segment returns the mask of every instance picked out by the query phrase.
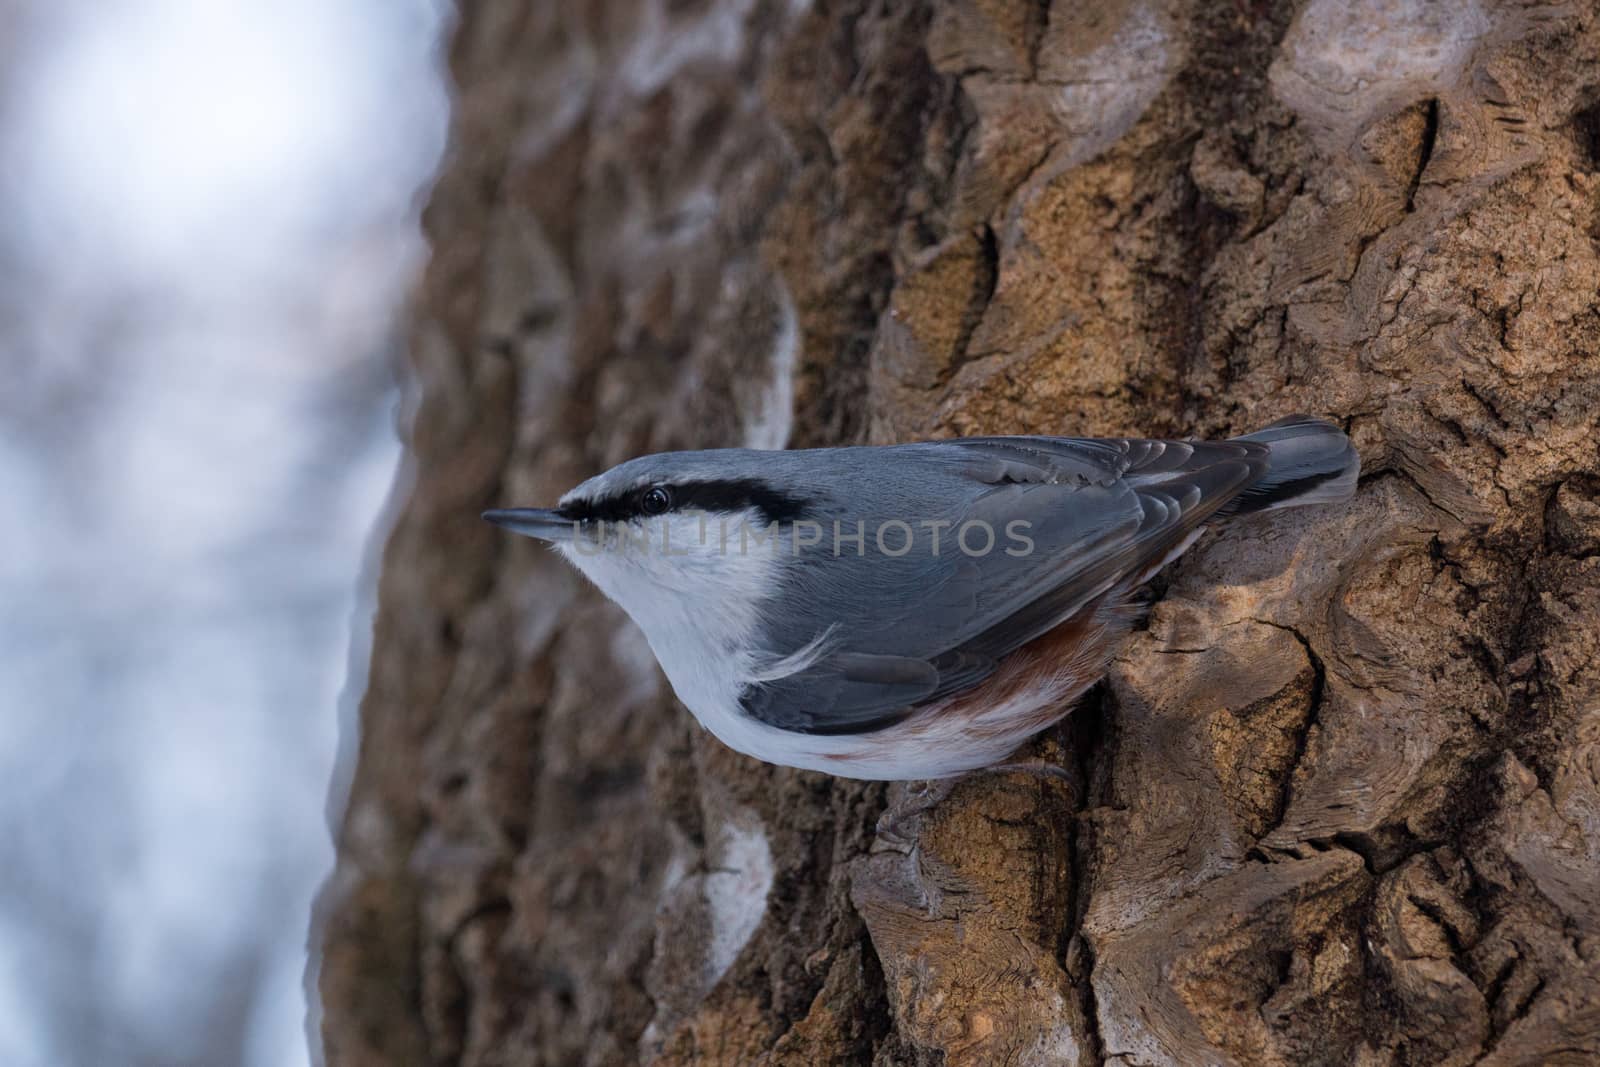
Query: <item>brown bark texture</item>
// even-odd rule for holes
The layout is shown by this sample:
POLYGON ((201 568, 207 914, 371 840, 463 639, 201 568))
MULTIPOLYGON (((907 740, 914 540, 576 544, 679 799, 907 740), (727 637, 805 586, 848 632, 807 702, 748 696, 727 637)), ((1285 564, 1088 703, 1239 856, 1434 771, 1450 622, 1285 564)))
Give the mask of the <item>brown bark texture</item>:
POLYGON ((470 0, 453 38, 454 148, 425 216, 435 252, 413 314, 410 486, 383 559, 380 616, 352 793, 321 918, 325 1054, 332 1065, 772 1064, 1512 1065, 1600 1063, 1600 18, 1592 3, 1184 0, 1083 4, 1013 0, 470 0), (483 506, 547 503, 582 478, 638 453, 682 447, 883 442, 974 433, 1229 435, 1301 410, 1343 420, 1365 469, 1353 503, 1263 516, 1210 535, 1158 581, 1154 606, 1091 696, 1033 747, 1071 781, 1002 775, 967 780, 897 848, 874 836, 874 818, 901 789, 770 768, 724 750, 677 705, 636 629, 551 553, 479 522, 483 506))

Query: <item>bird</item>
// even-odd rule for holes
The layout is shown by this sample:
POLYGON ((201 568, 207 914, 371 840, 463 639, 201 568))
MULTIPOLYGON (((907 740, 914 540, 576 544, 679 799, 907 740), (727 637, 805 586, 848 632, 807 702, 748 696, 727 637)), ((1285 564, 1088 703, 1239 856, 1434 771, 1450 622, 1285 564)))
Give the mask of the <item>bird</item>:
POLYGON ((482 513, 492 523, 551 545, 638 624, 678 698, 721 743, 764 762, 856 779, 898 781, 951 779, 1006 762, 1035 735, 1056 723, 1101 676, 1140 613, 1139 587, 1220 521, 1282 508, 1337 503, 1354 494, 1361 464, 1351 442, 1333 422, 1297 414, 1242 436, 1217 441, 1033 436, 981 436, 911 443, 794 450, 719 449, 651 454, 629 460, 574 487, 552 508, 504 508, 482 513))

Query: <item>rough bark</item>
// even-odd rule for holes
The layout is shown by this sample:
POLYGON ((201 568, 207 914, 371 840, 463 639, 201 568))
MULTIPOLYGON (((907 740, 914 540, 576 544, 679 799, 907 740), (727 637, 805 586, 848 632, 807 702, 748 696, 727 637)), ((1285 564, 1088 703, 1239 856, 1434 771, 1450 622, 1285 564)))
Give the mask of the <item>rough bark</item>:
POLYGON ((464 2, 450 62, 458 87, 453 153, 426 214, 435 254, 414 313, 410 494, 388 545, 358 766, 323 918, 324 1039, 331 1064, 1544 1064, 1600 1062, 1600 49, 1600 20, 1588 3, 1212 2, 630 0, 584 3, 464 2), (909 855, 873 838, 886 789, 757 765, 718 746, 674 702, 638 633, 552 555, 478 522, 481 506, 541 501, 631 454, 673 447, 876 442, 965 433, 1229 435, 1299 410, 1343 419, 1366 469, 1352 505, 1267 516, 1205 539, 1159 583, 1155 605, 1102 686, 1036 748, 1072 771, 1070 785, 1009 776, 970 780, 923 822, 909 855))

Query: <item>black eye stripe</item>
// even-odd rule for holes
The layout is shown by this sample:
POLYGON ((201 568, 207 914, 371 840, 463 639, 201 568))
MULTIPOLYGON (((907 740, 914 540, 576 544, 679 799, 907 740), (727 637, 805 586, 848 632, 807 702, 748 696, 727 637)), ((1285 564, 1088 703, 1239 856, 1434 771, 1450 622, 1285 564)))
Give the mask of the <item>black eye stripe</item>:
POLYGON ((745 510, 754 507, 772 522, 793 520, 803 514, 806 500, 774 490, 766 483, 753 479, 719 481, 689 482, 674 486, 675 510, 699 510, 709 512, 727 512, 745 510))
POLYGON ((647 510, 645 500, 657 488, 665 490, 669 496, 668 511, 734 512, 754 508, 762 513, 768 522, 791 521, 803 514, 806 503, 804 499, 777 491, 758 479, 731 479, 666 483, 592 501, 572 501, 557 510, 569 520, 619 522, 660 513, 647 510))

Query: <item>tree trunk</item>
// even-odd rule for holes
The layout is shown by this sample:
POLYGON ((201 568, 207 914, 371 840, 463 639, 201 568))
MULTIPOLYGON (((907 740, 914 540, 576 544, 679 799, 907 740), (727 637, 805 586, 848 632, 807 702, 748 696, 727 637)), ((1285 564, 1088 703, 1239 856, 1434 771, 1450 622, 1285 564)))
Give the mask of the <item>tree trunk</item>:
POLYGON ((372 674, 338 870, 322 902, 324 1037, 331 1064, 1539 1064, 1600 1062, 1600 666, 1600 24, 1592 5, 1224 0, 1131 3, 839 0, 466 1, 449 60, 459 86, 453 153, 425 216, 435 254, 414 314, 410 492, 385 553, 372 674), (1229 435, 1299 410, 1341 419, 1361 451, 1365 476, 1353 503, 1243 520, 1204 540, 1160 580, 1153 609, 1092 695, 1034 747, 1070 770, 1070 784, 1003 775, 969 780, 917 827, 909 855, 874 838, 888 789, 755 764, 720 747, 674 701, 638 631, 551 553, 479 522, 483 506, 544 503, 589 474, 644 451, 739 444, 804 446, 984 433, 1229 435))

